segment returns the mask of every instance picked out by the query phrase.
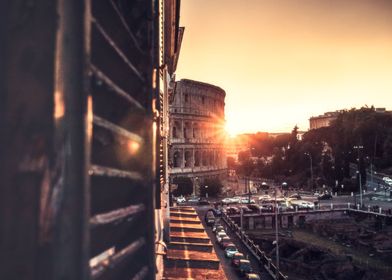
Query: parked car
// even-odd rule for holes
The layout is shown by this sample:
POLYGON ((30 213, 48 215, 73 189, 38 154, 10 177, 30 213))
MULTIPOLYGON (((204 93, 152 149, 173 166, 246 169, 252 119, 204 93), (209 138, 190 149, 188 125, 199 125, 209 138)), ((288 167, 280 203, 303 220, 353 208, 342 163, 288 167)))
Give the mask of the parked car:
POLYGON ((215 224, 215 217, 212 211, 207 211, 207 213, 205 215, 205 221, 208 226, 211 226, 215 224))
POLYGON ((241 259, 245 259, 245 257, 243 253, 237 252, 239 253, 236 253, 232 256, 231 265, 235 267, 238 267, 239 266, 239 262, 241 259))
POLYGON ((209 201, 205 198, 201 198, 200 200, 199 198, 198 204, 201 205, 209 205, 209 201))
POLYGON ((255 213, 259 213, 260 211, 260 206, 256 204, 250 204, 246 206, 251 210, 251 211, 255 213))
POLYGON ((223 226, 219 224, 215 224, 212 229, 212 233, 213 232, 215 233, 220 231, 225 229, 224 228, 223 226))
POLYGON ((237 269, 237 273, 242 276, 244 276, 248 273, 252 273, 253 271, 252 267, 249 260, 245 259, 241 259, 239 262, 238 268, 237 269))
POLYGON ((255 200, 251 198, 249 200, 249 197, 243 197, 240 199, 240 203, 246 204, 255 203, 255 200))
POLYGON ((240 212, 239 208, 235 207, 229 207, 227 209, 226 207, 226 212, 229 216, 230 215, 240 214, 240 212))
POLYGON ((213 208, 212 211, 213 211, 215 216, 218 217, 219 217, 223 214, 222 213, 221 209, 215 208, 213 208))
POLYGON ((260 211, 263 213, 270 213, 274 212, 274 208, 272 204, 262 204, 260 207, 260 211))
POLYGON ((323 193, 325 194, 322 194, 318 196, 318 200, 331 200, 333 198, 331 194, 327 193, 323 193))
POLYGON ((260 276, 258 274, 254 273, 246 273, 245 279, 250 280, 261 280, 260 276))
POLYGON ((240 212, 242 210, 244 214, 249 214, 253 212, 253 211, 246 206, 240 206, 240 212))
POLYGON ((176 198, 176 202, 180 204, 181 203, 187 202, 186 201, 185 197, 181 196, 180 196, 176 198))
POLYGON ((227 237, 222 237, 222 238, 219 243, 220 247, 224 249, 230 244, 232 243, 232 241, 230 237, 226 236, 227 237))
POLYGON ((293 194, 288 197, 292 199, 296 199, 299 200, 303 198, 298 194, 293 194))
POLYGON ((226 232, 225 231, 221 231, 216 234, 217 242, 219 243, 223 237, 227 236, 226 232))
POLYGON ((261 201, 270 201, 271 200, 271 196, 269 195, 263 195, 259 196, 258 200, 261 201))
POLYGON ((238 248, 237 250, 236 246, 232 243, 227 246, 226 245, 225 251, 225 255, 227 258, 231 258, 235 253, 238 253, 238 248))
POLYGON ((233 203, 233 202, 232 198, 225 198, 221 200, 223 204, 229 204, 233 203))
POLYGON ((305 210, 314 208, 314 203, 307 201, 302 200, 298 200, 296 201, 292 201, 291 204, 295 207, 296 205, 298 209, 301 210, 305 210))
POLYGON ((193 196, 189 198, 188 201, 189 202, 196 203, 200 201, 200 197, 197 197, 193 196))

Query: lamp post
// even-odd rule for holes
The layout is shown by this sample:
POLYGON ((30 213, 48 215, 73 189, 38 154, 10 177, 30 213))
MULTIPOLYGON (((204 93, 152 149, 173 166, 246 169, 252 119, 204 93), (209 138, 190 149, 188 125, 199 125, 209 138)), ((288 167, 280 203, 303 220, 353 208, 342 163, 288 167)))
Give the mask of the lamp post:
POLYGON ((279 243, 278 238, 279 240, 278 232, 279 228, 278 223, 278 211, 277 194, 277 186, 275 185, 275 221, 275 233, 276 257, 276 266, 278 271, 279 269, 279 262, 280 264, 279 257, 279 243))
POLYGON ((358 146, 353 146, 354 149, 357 149, 358 155, 358 161, 357 172, 359 179, 360 196, 360 204, 361 208, 363 206, 362 189, 362 184, 361 180, 362 178, 360 170, 360 150, 364 148, 363 147, 362 145, 356 145, 358 146))
POLYGON ((313 162, 312 157, 310 153, 303 153, 308 156, 309 156, 310 161, 310 165, 311 181, 311 186, 313 190, 313 162))

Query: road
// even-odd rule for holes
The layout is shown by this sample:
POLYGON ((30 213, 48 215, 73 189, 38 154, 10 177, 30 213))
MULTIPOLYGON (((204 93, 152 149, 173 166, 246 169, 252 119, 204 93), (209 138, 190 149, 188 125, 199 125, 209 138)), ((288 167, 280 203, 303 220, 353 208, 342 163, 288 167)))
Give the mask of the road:
MULTIPOLYGON (((212 242, 217 255, 221 261, 222 267, 228 279, 232 280, 233 279, 241 279, 237 274, 234 269, 231 265, 230 260, 225 257, 224 252, 219 246, 216 241, 215 235, 212 231, 212 228, 207 226, 204 220, 204 216, 207 210, 211 208, 210 206, 194 206, 203 224, 206 229, 206 231, 212 242)), ((263 267, 260 267, 258 260, 255 258, 253 256, 232 231, 228 227, 224 227, 226 228, 226 232, 241 253, 242 252, 245 256, 247 255, 255 272, 260 274, 262 280, 271 280, 273 279, 263 267)), ((220 223, 225 226, 224 220, 220 223)))

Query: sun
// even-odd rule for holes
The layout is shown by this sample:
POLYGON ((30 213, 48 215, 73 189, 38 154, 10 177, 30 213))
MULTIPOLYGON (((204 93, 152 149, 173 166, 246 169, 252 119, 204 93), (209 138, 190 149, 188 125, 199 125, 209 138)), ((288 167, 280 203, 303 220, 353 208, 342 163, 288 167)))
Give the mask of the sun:
POLYGON ((225 130, 227 134, 230 138, 233 138, 237 136, 238 135, 238 131, 235 126, 234 127, 232 122, 227 122, 226 120, 225 126, 225 130))

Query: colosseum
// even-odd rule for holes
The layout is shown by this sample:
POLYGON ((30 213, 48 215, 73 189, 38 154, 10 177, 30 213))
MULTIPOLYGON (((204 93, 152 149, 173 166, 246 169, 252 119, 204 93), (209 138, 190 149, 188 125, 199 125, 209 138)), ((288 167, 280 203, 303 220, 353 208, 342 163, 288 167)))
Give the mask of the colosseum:
POLYGON ((227 173, 226 158, 224 146, 225 137, 224 128, 224 121, 225 91, 219 87, 205 83, 186 79, 183 79, 177 82, 175 94, 170 106, 170 132, 169 169, 171 182, 177 177, 188 177, 193 181, 194 187, 194 192, 198 193, 198 189, 206 178, 210 178, 215 177, 220 179, 223 184, 226 180, 227 173))

